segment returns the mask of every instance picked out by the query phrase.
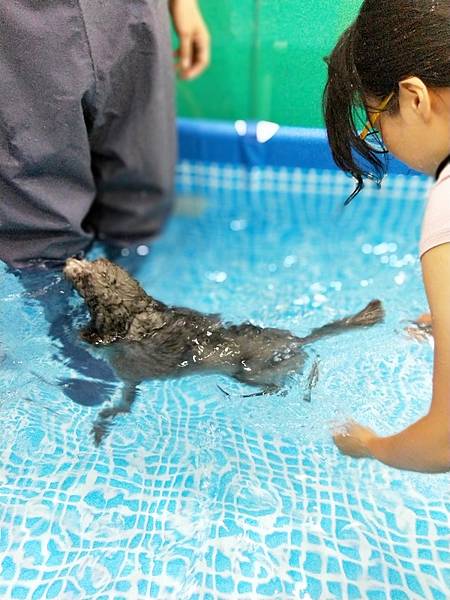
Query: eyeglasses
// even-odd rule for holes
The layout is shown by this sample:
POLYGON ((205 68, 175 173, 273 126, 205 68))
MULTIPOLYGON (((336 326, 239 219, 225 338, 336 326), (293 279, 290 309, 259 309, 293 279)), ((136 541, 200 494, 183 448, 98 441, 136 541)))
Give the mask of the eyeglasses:
POLYGON ((393 97, 395 92, 391 92, 380 104, 376 110, 373 116, 369 117, 363 130, 360 135, 360 140, 365 140, 370 133, 373 128, 380 117, 381 113, 387 106, 393 97))

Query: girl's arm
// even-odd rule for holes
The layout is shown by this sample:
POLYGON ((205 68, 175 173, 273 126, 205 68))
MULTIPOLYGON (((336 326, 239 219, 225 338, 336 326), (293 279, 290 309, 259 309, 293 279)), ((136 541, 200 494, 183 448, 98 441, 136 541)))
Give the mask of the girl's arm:
POLYGON ((335 441, 342 453, 357 457, 367 456, 375 458, 393 467, 424 472, 444 472, 450 470, 450 242, 430 249, 422 258, 422 265, 424 282, 431 311, 434 345, 433 397, 428 414, 398 434, 386 437, 380 437, 370 430, 356 424, 348 424, 346 433, 334 436, 335 441))

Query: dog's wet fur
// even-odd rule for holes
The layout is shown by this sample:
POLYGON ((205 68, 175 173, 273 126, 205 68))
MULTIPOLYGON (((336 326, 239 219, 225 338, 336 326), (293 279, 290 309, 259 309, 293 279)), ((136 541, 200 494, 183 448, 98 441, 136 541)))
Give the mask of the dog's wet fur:
MULTIPOLYGON (((106 259, 89 261, 72 258, 67 260, 63 272, 86 302, 91 318, 90 324, 82 333, 82 337, 91 344, 105 348, 107 357, 117 374, 125 383, 122 401, 101 411, 93 429, 96 445, 101 442, 114 415, 129 411, 135 396, 136 386, 145 379, 172 378, 199 371, 226 374, 246 384, 259 387, 262 393, 271 393, 282 389, 289 375, 301 373, 307 357, 304 347, 325 336, 338 334, 351 329, 370 326, 383 321, 384 311, 380 300, 373 300, 357 314, 332 322, 313 330, 305 337, 299 337, 286 330, 256 326, 248 322, 238 325, 225 324, 218 315, 203 314, 187 308, 170 307, 149 296, 135 279, 122 268, 106 259)), ((317 379, 317 363, 312 368, 308 381, 311 388, 317 379)))

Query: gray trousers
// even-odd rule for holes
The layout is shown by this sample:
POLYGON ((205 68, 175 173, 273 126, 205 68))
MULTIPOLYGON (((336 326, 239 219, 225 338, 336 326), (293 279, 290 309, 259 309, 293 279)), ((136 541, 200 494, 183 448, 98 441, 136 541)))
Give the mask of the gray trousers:
POLYGON ((175 151, 172 58, 167 0, 8 0, 0 3, 0 259, 13 266, 23 266, 31 260, 59 261, 83 252, 96 237, 121 246, 148 240, 161 228, 171 208, 175 151))

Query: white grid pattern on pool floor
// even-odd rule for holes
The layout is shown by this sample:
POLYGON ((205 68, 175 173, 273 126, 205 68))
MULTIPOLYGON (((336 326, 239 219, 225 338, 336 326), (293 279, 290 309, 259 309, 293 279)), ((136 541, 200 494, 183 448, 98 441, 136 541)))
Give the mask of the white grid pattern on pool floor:
POLYGON ((38 388, 29 390, 37 402, 46 399, 46 431, 36 440, 36 431, 44 431, 40 413, 28 412, 19 396, 8 401, 9 420, 2 416, 8 444, 1 443, 3 461, 0 473, 1 570, 0 581, 1 598, 109 599, 163 598, 169 600, 219 598, 230 599, 359 598, 387 599, 446 598, 449 581, 449 503, 428 503, 417 495, 410 506, 399 504, 397 497, 372 463, 347 464, 352 477, 342 478, 342 464, 323 447, 297 449, 290 441, 243 429, 198 405, 167 390, 153 407, 141 407, 123 430, 112 432, 111 445, 99 452, 85 448, 85 432, 93 412, 71 406, 73 421, 64 423, 51 416, 52 400, 38 388), (358 481, 369 481, 372 492, 362 498, 358 493, 358 481), (148 448, 148 424, 159 423, 159 431, 151 429, 155 442, 148 448), (187 457, 180 463, 180 447, 191 447, 187 457))

